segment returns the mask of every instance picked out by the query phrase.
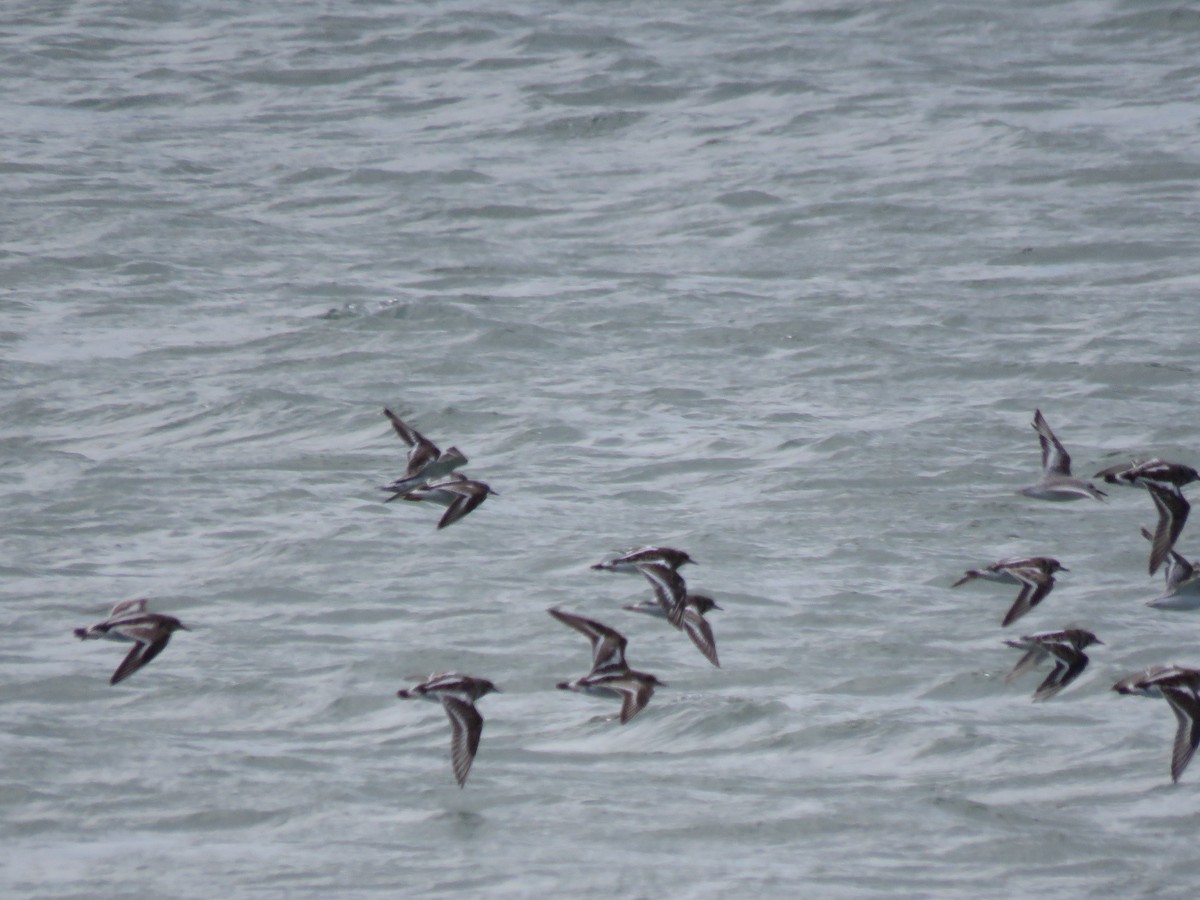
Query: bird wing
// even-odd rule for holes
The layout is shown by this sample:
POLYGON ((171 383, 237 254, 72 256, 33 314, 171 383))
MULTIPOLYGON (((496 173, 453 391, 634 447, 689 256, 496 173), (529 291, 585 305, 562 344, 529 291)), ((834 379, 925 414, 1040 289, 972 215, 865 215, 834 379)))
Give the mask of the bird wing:
POLYGON ((593 654, 593 670, 613 665, 625 665, 624 653, 628 640, 617 631, 594 620, 552 608, 548 610, 551 615, 563 623, 587 636, 592 646, 593 654))
POLYGON ((694 610, 686 609, 683 615, 683 627, 692 641, 709 662, 720 668, 713 632, 710 625, 702 615, 694 610))
POLYGON ((1177 540, 1188 517, 1190 505, 1178 488, 1148 483, 1146 486, 1160 515, 1153 537, 1149 565, 1149 573, 1153 575, 1165 559, 1177 540))
POLYGON ((1035 411, 1035 415, 1032 425, 1038 434, 1042 452, 1042 467, 1045 472, 1051 472, 1066 476, 1071 476, 1071 460, 1068 453, 1049 427, 1039 409, 1035 411))
POLYGON ((686 604, 686 584, 683 578, 668 565, 661 563, 638 564, 637 568, 651 584, 658 602, 670 623, 677 628, 682 627, 683 614, 686 604))
POLYGON ((439 449, 430 441, 414 428, 403 421, 389 409, 385 408, 384 413, 390 421, 396 433, 410 448, 406 475, 411 476, 417 473, 429 462, 437 459, 440 455, 439 449))
POLYGON ((1053 576, 1039 569, 1009 569, 1010 573, 1022 584, 1020 592, 1002 622, 1002 627, 1006 627, 1019 619, 1042 601, 1052 589, 1055 583, 1053 576))
POLYGON ((483 724, 483 719, 472 703, 457 697, 447 695, 442 697, 442 701, 451 725, 451 762, 456 779, 460 787, 464 786, 479 745, 483 724))
POLYGON ((113 619, 125 615, 129 615, 146 612, 148 600, 145 598, 138 598, 119 602, 114 605, 109 615, 109 619, 113 619))
POLYGON ((1055 668, 1034 693, 1034 701, 1048 700, 1071 683, 1088 665, 1088 656, 1067 643, 1052 643, 1047 646, 1047 650, 1056 657, 1055 668))
POLYGON ((1173 781, 1177 782, 1200 744, 1200 703, 1192 692, 1176 688, 1163 687, 1162 692, 1175 715, 1178 725, 1172 753, 1171 773, 1173 781))
POLYGON ((151 641, 138 640, 114 672, 110 679, 110 685, 115 685, 126 678, 151 661, 165 648, 169 640, 169 634, 163 634, 159 637, 151 641))
MULTIPOLYGON (((1169 590, 1192 578, 1195 573, 1195 567, 1172 547, 1168 552, 1164 572, 1165 582, 1169 590)), ((1154 537, 1149 530, 1143 527, 1139 530, 1142 536, 1153 544, 1154 537)))
POLYGON ((611 682, 606 686, 622 695, 622 707, 620 715, 620 722, 624 724, 628 723, 646 707, 654 692, 654 685, 649 682, 630 677, 611 682))
POLYGON ((446 489, 456 495, 443 515, 437 526, 439 530, 445 528, 463 518, 483 503, 488 493, 487 487, 479 483, 467 481, 446 489))
POLYGON ((1027 651, 1021 658, 1010 672, 1005 679, 1006 684, 1011 682, 1040 663, 1047 656, 1047 652, 1040 644, 1025 644, 1015 641, 1005 641, 1009 646, 1027 651))

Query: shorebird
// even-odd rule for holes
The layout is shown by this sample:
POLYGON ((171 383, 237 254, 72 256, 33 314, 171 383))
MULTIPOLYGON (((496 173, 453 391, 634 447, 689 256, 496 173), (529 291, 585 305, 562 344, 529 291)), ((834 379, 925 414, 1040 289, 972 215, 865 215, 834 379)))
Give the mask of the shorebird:
POLYGON ((1147 460, 1136 460, 1111 466, 1096 473, 1093 477, 1102 478, 1106 483, 1134 486, 1144 486, 1150 483, 1181 488, 1191 482, 1200 481, 1200 472, 1184 464, 1168 462, 1158 458, 1152 458, 1147 460))
POLYGON ((1161 697, 1168 702, 1177 721, 1177 728, 1172 750, 1171 773, 1172 781, 1177 782, 1191 760, 1200 741, 1200 670, 1184 668, 1177 666, 1155 666, 1120 680, 1113 686, 1113 690, 1123 694, 1135 694, 1148 697, 1161 697))
POLYGON ((628 723, 647 705, 657 686, 667 686, 651 674, 630 669, 625 660, 626 638, 615 630, 588 618, 551 608, 547 611, 556 619, 588 637, 593 649, 592 669, 588 674, 567 682, 558 683, 557 688, 603 697, 615 697, 623 701, 619 719, 622 724, 628 723))
POLYGON ((483 503, 489 494, 498 494, 485 483, 468 479, 461 474, 453 473, 442 480, 419 487, 403 495, 403 500, 416 502, 425 501, 448 507, 437 526, 439 530, 448 527, 463 518, 483 503))
POLYGON ((144 597, 116 603, 106 620, 86 628, 76 628, 73 634, 81 640, 107 639, 135 644, 111 676, 110 684, 115 685, 131 675, 154 659, 166 647, 172 633, 178 630, 190 630, 176 618, 146 611, 147 601, 144 597))
POLYGON ((951 587, 957 587, 974 579, 982 579, 996 582, 1020 584, 1021 590, 1002 621, 1002 627, 1006 627, 1019 619, 1045 599, 1055 585, 1054 573, 1059 571, 1070 572, 1055 559, 1047 557, 1031 557, 1001 560, 980 570, 969 570, 951 587))
MULTIPOLYGON (((681 626, 698 649, 712 665, 720 667, 714 636, 710 625, 703 615, 709 611, 723 609, 711 598, 703 595, 687 594, 684 599, 681 626)), ((663 619, 668 618, 661 603, 657 599, 624 606, 625 610, 648 614, 663 619)))
POLYGON ((403 421, 389 409, 385 408, 384 413, 390 421, 395 431, 410 448, 407 459, 407 466, 404 476, 381 489, 392 493, 386 503, 430 481, 445 477, 455 469, 465 464, 469 460, 454 446, 443 452, 414 428, 403 421))
POLYGON ((483 721, 474 704, 482 697, 493 692, 500 692, 499 688, 489 680, 455 673, 432 675, 427 681, 410 688, 397 691, 397 696, 402 699, 420 699, 441 704, 447 713, 451 727, 451 761, 455 777, 460 788, 464 786, 480 743, 483 721))
POLYGON ((1183 495, 1181 487, 1200 479, 1197 469, 1184 465, 1153 458, 1149 460, 1118 464, 1100 471, 1093 477, 1100 477, 1109 483, 1144 487, 1150 494, 1160 517, 1152 539, 1148 573, 1153 575, 1170 553, 1186 522, 1190 511, 1190 505, 1183 495))
POLYGON ((591 566, 594 570, 610 571, 634 574, 638 572, 638 567, 644 564, 662 564, 675 571, 684 564, 695 562, 687 552, 668 547, 649 546, 622 551, 617 557, 591 566))
POLYGON ((1088 665, 1088 657, 1082 650, 1093 644, 1104 644, 1092 632, 1080 629, 1071 629, 1057 632, 1046 632, 1025 636, 1018 640, 1005 640, 1007 646, 1026 651, 1013 669, 1006 677, 1005 682, 1009 683, 1051 655, 1054 659, 1054 668, 1033 694, 1034 701, 1041 701, 1051 698, 1077 678, 1088 665))
POLYGON ((1034 498, 1055 501, 1071 501, 1091 497, 1100 501, 1107 495, 1088 482, 1071 476, 1071 460, 1068 453, 1049 427, 1039 409, 1035 413, 1032 425, 1038 435, 1041 448, 1043 474, 1040 480, 1033 485, 1020 489, 1017 493, 1034 498))

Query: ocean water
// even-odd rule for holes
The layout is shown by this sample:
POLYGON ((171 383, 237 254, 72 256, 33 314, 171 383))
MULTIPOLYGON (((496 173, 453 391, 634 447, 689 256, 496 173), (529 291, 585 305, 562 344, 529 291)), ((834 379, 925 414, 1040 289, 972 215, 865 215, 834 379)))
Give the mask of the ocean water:
POLYGON ((0 13, 0 273, 0 583, 8 619, 0 657, 0 888, 6 897, 361 897, 1100 896, 1195 897, 1200 769, 1169 781, 1173 719, 1164 702, 1116 696, 1111 682, 1150 663, 1200 664, 1200 615, 1144 608, 1159 591, 1137 528, 1155 521, 1145 492, 1113 488, 1109 503, 1041 504, 1013 493, 1038 477, 1032 411, 1040 407, 1084 474, 1140 453, 1196 464, 1200 8, 1142 2, 674 3, 77 2, 9 2, 0 13), (688 584, 725 607, 711 616, 723 667, 710 667, 681 633, 619 608, 648 594, 640 579, 588 570, 614 549, 653 541, 689 550, 688 584), (471 460, 465 470, 499 492, 462 522, 437 532, 438 507, 383 501, 377 487, 403 471, 404 449, 380 412, 385 405, 471 460), (630 662, 669 683, 630 725, 610 721, 617 705, 553 688, 588 669, 587 643, 544 613, 552 605, 594 616, 628 635, 630 662), (453 783, 444 713, 395 698, 396 689, 443 670, 492 678, 504 692, 483 698, 484 738, 465 790, 453 783), (1070 626, 1090 628, 1105 642, 1077 683, 1047 703, 1030 703, 1035 676, 1003 684, 1017 655, 1003 639, 1070 626), (70 635, 135 595, 193 627, 126 683, 107 685, 125 648, 70 635), (964 569, 1029 552, 1054 555, 1071 569, 1044 603, 1008 630, 999 627, 1014 590, 987 584, 948 588, 964 569))

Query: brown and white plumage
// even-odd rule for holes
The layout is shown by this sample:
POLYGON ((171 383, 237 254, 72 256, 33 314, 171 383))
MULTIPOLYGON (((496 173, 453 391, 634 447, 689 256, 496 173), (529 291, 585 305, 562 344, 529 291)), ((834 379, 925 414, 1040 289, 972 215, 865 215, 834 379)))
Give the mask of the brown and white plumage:
POLYGON ((75 636, 81 640, 104 639, 135 643, 111 676, 109 685, 116 685, 150 662, 165 649, 172 633, 178 630, 191 630, 175 617, 147 612, 147 601, 144 597, 120 602, 114 606, 106 620, 86 628, 74 629, 75 636))
POLYGON ((589 637, 593 651, 593 668, 588 674, 570 681, 557 683, 557 688, 602 697, 615 697, 623 701, 619 721, 625 725, 646 707, 656 687, 666 685, 651 674, 634 670, 625 663, 624 652, 627 641, 619 632, 593 620, 552 608, 547 611, 558 620, 589 637))
POLYGON ((1148 570, 1152 576, 1165 560, 1177 541, 1187 520, 1190 509, 1190 505, 1177 486, 1153 483, 1144 484, 1154 503, 1159 515, 1159 519, 1152 538, 1148 570))
POLYGON ((615 630, 594 620, 554 608, 549 608, 548 613, 562 623, 580 632, 588 638, 592 648, 592 673, 611 670, 619 670, 627 668, 624 652, 628 641, 624 636, 615 630))
POLYGON ((1073 477, 1071 473, 1071 458, 1061 443, 1050 428, 1040 410, 1036 410, 1032 425, 1038 435, 1041 448, 1043 477, 1035 484, 1019 490, 1020 494, 1038 499, 1054 501, 1071 501, 1090 497, 1101 501, 1107 495, 1089 482, 1073 477))
POLYGON ((1007 684, 1049 657, 1053 657, 1054 668, 1033 694, 1034 701, 1042 701, 1052 697, 1075 680, 1088 665, 1088 656, 1082 651, 1093 644, 1103 644, 1094 633, 1081 629, 1070 629, 1057 632, 1047 632, 1024 636, 1018 640, 1006 640, 1006 645, 1026 652, 1006 677, 1007 684))
POLYGON ((464 786, 479 746, 484 721, 474 705, 475 701, 492 692, 499 692, 499 688, 489 680, 455 673, 432 675, 428 680, 409 689, 398 690, 397 696, 402 699, 421 699, 442 704, 451 725, 451 761, 456 780, 460 787, 464 786))
POLYGON ((575 691, 601 697, 614 696, 620 699, 622 703, 619 719, 622 724, 627 724, 647 706, 657 686, 666 686, 652 674, 627 669, 622 672, 593 673, 569 682, 563 682, 556 685, 559 689, 575 691))
POLYGON ((396 434, 410 447, 405 474, 399 479, 381 489, 392 493, 389 502, 429 481, 442 478, 469 460, 454 446, 443 452, 417 430, 403 421, 389 409, 385 408, 384 413, 391 423, 396 434))
POLYGON ((1054 572, 1070 571, 1055 559, 1047 557, 1031 557, 1001 560, 980 570, 969 570, 951 587, 957 587, 971 580, 980 579, 1021 585, 1021 589, 1002 621, 1002 627, 1006 627, 1022 617, 1046 598, 1055 585, 1054 572))
POLYGON ((448 527, 463 518, 482 504, 489 494, 497 494, 485 483, 468 479, 461 474, 453 473, 442 480, 427 484, 403 495, 403 500, 418 502, 430 502, 448 507, 437 525, 438 530, 448 527))
POLYGON ((710 624, 701 613, 692 608, 685 608, 683 615, 683 628, 693 643, 713 666, 720 667, 715 640, 710 624))
POLYGON ((663 564, 674 570, 678 570, 682 565, 695 562, 687 552, 672 548, 660 546, 649 546, 622 551, 617 557, 591 566, 594 570, 618 572, 634 574, 638 572, 638 567, 643 564, 663 564))
MULTIPOLYGON (((723 609, 711 598, 703 595, 687 594, 684 601, 684 608, 680 626, 705 657, 715 666, 720 667, 714 636, 710 624, 704 617, 708 611, 723 609)), ((622 609, 646 614, 665 619, 666 615, 661 604, 656 599, 626 606, 622 609)))
POLYGON ((659 562, 642 562, 635 567, 647 580, 652 587, 655 598, 669 622, 676 627, 682 627, 682 620, 687 596, 686 583, 676 570, 667 564, 659 562))
POLYGON ((1159 458, 1152 458, 1147 460, 1136 460, 1111 466, 1096 473, 1093 477, 1102 478, 1106 483, 1134 486, 1144 486, 1150 483, 1173 486, 1180 488, 1190 483, 1200 480, 1200 472, 1193 468, 1184 464, 1168 462, 1159 458))
MULTIPOLYGON (((1200 575, 1197 571, 1197 564, 1189 561, 1172 547, 1168 552, 1164 574, 1165 585, 1163 592, 1157 597, 1145 602, 1145 605, 1161 609, 1182 610, 1200 608, 1200 575)), ((1141 533, 1144 538, 1152 542, 1154 537, 1147 529, 1142 528, 1141 533)))
POLYGON ((1170 665, 1155 665, 1131 674, 1119 680, 1113 685, 1112 690, 1122 694, 1161 698, 1162 695, 1157 683, 1160 677, 1191 671, 1178 666, 1170 665))
POLYGON ((1161 697, 1167 701, 1177 721, 1177 728, 1172 750, 1171 775, 1173 782, 1178 782, 1200 743, 1200 670, 1186 668, 1178 666, 1155 666, 1120 680, 1113 686, 1113 690, 1123 694, 1135 694, 1148 697, 1161 697))
POLYGON ((1167 558, 1187 521, 1190 505, 1182 493, 1182 487, 1200 479, 1200 472, 1189 466, 1156 458, 1117 464, 1097 472, 1095 477, 1103 478, 1107 483, 1143 487, 1150 493, 1159 517, 1151 543, 1149 572, 1152 576, 1167 558))

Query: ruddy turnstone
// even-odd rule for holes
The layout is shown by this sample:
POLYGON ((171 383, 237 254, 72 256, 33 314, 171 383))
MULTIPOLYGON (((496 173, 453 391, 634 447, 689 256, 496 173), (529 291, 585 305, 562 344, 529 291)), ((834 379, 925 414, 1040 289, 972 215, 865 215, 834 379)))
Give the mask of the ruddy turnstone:
POLYGON ((637 572, 640 565, 647 564, 662 564, 675 571, 684 564, 696 562, 686 552, 668 547, 643 547, 625 551, 612 559, 590 566, 595 570, 619 572, 632 574, 637 572))
POLYGON ((464 786, 478 749, 484 721, 473 703, 491 692, 500 692, 499 688, 490 680, 453 673, 432 676, 426 681, 412 688, 397 691, 397 697, 404 699, 420 699, 442 704, 451 724, 451 758, 454 774, 460 788, 464 786))
MULTIPOLYGON (((715 666, 720 667, 714 638, 711 627, 703 615, 709 611, 723 609, 711 598, 703 595, 687 594, 684 599, 681 627, 705 657, 715 666)), ((666 619, 667 615, 659 601, 656 599, 652 601, 643 601, 637 604, 624 606, 623 609, 647 614, 666 619)))
POLYGON ((1002 621, 1002 627, 1006 627, 1019 619, 1045 599, 1055 585, 1054 573, 1059 571, 1070 572, 1055 559, 1046 557, 1034 557, 1001 560, 980 570, 969 570, 951 587, 957 587, 974 579, 982 579, 996 582, 1021 584, 1021 590, 1002 621))
POLYGON ((1177 666, 1155 666, 1120 680, 1113 686, 1113 690, 1123 694, 1135 694, 1148 697, 1161 697, 1167 700, 1177 721, 1177 729, 1172 751, 1171 772, 1172 781, 1177 783, 1200 743, 1200 670, 1184 668, 1177 666))
POLYGON ((454 473, 440 481, 424 485, 403 495, 403 500, 431 502, 448 507, 437 526, 438 529, 443 529, 463 518, 483 503, 489 494, 498 494, 485 483, 468 479, 460 474, 454 473))
POLYGON ((1049 427, 1039 409, 1035 413, 1032 425, 1038 434, 1041 448, 1043 476, 1036 484, 1020 489, 1017 493, 1034 498, 1053 501, 1070 501, 1091 497, 1101 501, 1107 495, 1089 482, 1072 477, 1070 456, 1049 427))
POLYGON ((107 619, 88 628, 76 628, 73 635, 82 640, 107 639, 135 644, 111 676, 109 685, 115 685, 131 675, 156 657, 166 646, 172 633, 178 630, 190 630, 176 618, 146 611, 147 601, 144 597, 116 603, 107 619))
POLYGON ((1094 477, 1101 477, 1108 483, 1145 487, 1150 494, 1160 518, 1153 536, 1149 561, 1149 572, 1152 576, 1164 561, 1176 542, 1188 518, 1190 505, 1182 493, 1182 487, 1200 479, 1200 473, 1191 467, 1154 458, 1149 460, 1116 465, 1100 471, 1094 477))
MULTIPOLYGON (((1200 608, 1200 575, 1196 571, 1196 564, 1190 562, 1172 548, 1168 554, 1165 571, 1165 587, 1163 593, 1151 600, 1147 601, 1145 605, 1157 608, 1179 610, 1200 608)), ((1140 534, 1153 543, 1153 535, 1143 527, 1140 534)))
POLYGON ((385 408, 384 413, 391 422, 395 431, 410 448, 407 459, 407 466, 404 476, 381 489, 392 493, 386 503, 430 481, 441 479, 469 460, 454 446, 443 452, 414 428, 403 421, 389 409, 385 408))
POLYGON ((1078 677, 1088 664, 1088 656, 1082 651, 1093 644, 1104 644, 1092 632, 1080 629, 1070 629, 1057 632, 1046 632, 1025 636, 1018 640, 1007 640, 1005 645, 1026 651, 1004 681, 1008 683, 1031 669, 1049 656, 1054 656, 1055 667, 1033 694, 1033 701, 1041 701, 1051 698, 1078 677))
POLYGON ((653 675, 631 669, 625 661, 624 653, 627 641, 623 635, 611 628, 588 618, 551 608, 547 611, 559 621, 587 636, 592 645, 593 655, 592 669, 588 674, 567 682, 558 683, 557 688, 603 697, 615 697, 622 700, 620 721, 623 725, 633 719, 649 702, 656 686, 667 686, 653 675))
POLYGON ((1200 472, 1193 468, 1182 464, 1169 462, 1156 458, 1146 460, 1118 464, 1095 473, 1093 477, 1102 478, 1106 483, 1136 486, 1144 486, 1150 482, 1164 486, 1168 485, 1180 488, 1195 481, 1200 481, 1200 472))

